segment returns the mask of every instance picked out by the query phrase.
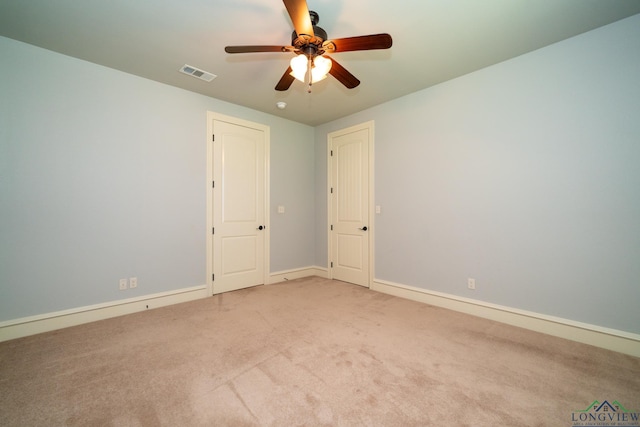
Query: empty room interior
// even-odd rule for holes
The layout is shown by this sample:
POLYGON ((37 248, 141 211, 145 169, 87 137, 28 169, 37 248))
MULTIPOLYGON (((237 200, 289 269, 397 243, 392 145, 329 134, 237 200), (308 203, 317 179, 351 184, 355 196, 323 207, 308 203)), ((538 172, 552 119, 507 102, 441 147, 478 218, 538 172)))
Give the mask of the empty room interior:
POLYGON ((150 0, 97 2, 2 0, 0 6, 0 411, 2 425, 469 425, 640 425, 640 0, 455 0, 380 2, 333 0, 283 0, 154 2, 150 0), (303 59, 301 75, 291 59, 303 59), (330 69, 315 77, 328 58, 330 69))

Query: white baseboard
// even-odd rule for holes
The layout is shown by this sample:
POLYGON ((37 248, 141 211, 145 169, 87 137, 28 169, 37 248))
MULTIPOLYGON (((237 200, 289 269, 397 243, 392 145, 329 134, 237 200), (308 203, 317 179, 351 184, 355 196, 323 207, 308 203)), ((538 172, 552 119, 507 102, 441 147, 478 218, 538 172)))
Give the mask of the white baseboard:
MULTIPOLYGON (((372 284, 371 290, 457 311, 543 333, 615 351, 640 358, 640 335, 527 311, 497 305, 484 302, 375 279, 372 284)), ((207 285, 199 286, 118 301, 0 322, 0 342, 77 325, 203 298, 208 296, 207 285)), ((269 284, 311 276, 328 277, 328 270, 321 267, 314 266, 305 268, 270 273, 269 284)))
POLYGON ((0 323, 0 342, 77 325, 147 310, 207 297, 207 285, 188 288, 138 297, 129 299, 83 307, 12 320, 0 323))
POLYGON ((611 350, 640 358, 640 335, 636 334, 536 313, 497 305, 453 295, 431 291, 381 280, 375 278, 370 289, 380 292, 424 303, 457 311, 547 334, 611 350))
MULTIPOLYGON (((0 342, 91 322, 184 302, 204 298, 209 296, 207 284, 198 287, 184 288, 179 290, 149 295, 128 299, 77 308, 0 322, 0 342)), ((304 268, 276 272, 269 275, 268 284, 312 276, 328 277, 328 272, 326 268, 313 266, 304 268)))
POLYGON ((289 270, 285 270, 277 272, 270 273, 269 279, 267 284, 271 284, 312 276, 318 276, 324 278, 328 278, 328 272, 327 268, 320 267, 316 266, 312 266, 308 267, 289 270))

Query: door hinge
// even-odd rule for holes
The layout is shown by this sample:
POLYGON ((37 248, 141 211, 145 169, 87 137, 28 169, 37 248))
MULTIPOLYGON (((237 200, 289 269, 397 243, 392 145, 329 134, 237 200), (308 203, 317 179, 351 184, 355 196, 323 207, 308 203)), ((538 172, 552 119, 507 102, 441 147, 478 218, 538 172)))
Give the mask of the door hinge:
POLYGON ((215 274, 212 274, 212 281, 216 280, 215 279, 215 274))
POLYGON ((212 134, 212 142, 215 142, 215 136, 216 135, 212 134))
POLYGON ((330 228, 331 231, 333 231, 333 225, 331 225, 330 228))
POLYGON ((333 156, 333 150, 330 150, 330 156, 333 156))
POLYGON ((330 193, 333 194, 333 189, 331 186, 330 191, 330 193))
POLYGON ((212 188, 215 188, 215 181, 212 181, 212 188))
POLYGON ((216 228, 212 227, 212 234, 215 234, 215 229, 216 228))
POLYGON ((333 268, 333 262, 331 262, 330 265, 331 268, 333 268))

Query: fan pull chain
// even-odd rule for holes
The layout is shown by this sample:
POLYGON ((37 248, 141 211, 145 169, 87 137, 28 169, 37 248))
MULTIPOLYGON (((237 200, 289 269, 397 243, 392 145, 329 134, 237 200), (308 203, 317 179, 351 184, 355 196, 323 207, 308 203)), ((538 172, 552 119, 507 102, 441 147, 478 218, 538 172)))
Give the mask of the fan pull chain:
POLYGON ((312 92, 312 70, 313 66, 314 66, 312 57, 309 57, 308 62, 307 72, 308 76, 308 80, 309 84, 308 83, 308 88, 307 92, 310 93, 312 92))

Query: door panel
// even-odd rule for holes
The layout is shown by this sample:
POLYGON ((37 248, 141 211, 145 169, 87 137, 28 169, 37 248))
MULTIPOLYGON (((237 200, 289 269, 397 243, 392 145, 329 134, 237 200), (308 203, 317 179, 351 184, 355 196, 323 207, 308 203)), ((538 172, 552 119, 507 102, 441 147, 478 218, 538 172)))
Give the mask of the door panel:
POLYGON ((369 161, 370 131, 368 127, 354 131, 343 133, 334 133, 330 135, 331 157, 331 186, 332 190, 331 207, 331 248, 332 278, 369 287, 369 247, 370 243, 369 230, 369 161))
POLYGON ((217 120, 214 120, 213 128, 215 139, 213 143, 214 187, 213 205, 214 226, 213 249, 213 269, 214 273, 213 292, 218 293, 264 284, 265 254, 265 169, 265 136, 263 130, 217 120))
POLYGON ((259 189, 260 182, 256 178, 256 170, 259 166, 257 161, 260 135, 255 134, 244 129, 233 129, 220 135, 221 154, 222 158, 222 192, 223 222, 227 224, 257 221, 258 217, 259 189))
POLYGON ((356 236, 342 233, 336 235, 336 260, 337 268, 346 269, 352 269, 360 272, 364 267, 363 263, 362 252, 363 247, 366 243, 362 237, 363 236, 356 236))
POLYGON ((222 248, 221 252, 222 258, 221 260, 222 272, 225 277, 236 274, 256 271, 259 267, 257 260, 258 255, 257 250, 259 243, 256 236, 241 236, 239 237, 234 236, 230 237, 225 237, 221 238, 221 242, 222 248), (241 253, 244 256, 236 256, 241 253))

